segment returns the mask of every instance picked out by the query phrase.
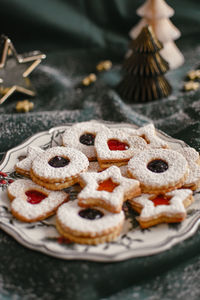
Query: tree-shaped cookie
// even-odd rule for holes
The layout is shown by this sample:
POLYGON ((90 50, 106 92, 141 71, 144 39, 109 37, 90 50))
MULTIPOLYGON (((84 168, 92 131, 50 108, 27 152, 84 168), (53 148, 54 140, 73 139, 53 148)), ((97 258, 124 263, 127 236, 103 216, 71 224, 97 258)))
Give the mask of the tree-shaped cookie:
POLYGON ((142 6, 137 9, 137 14, 142 18, 136 26, 131 29, 130 33, 130 37, 133 39, 137 38, 143 27, 148 24, 152 26, 154 32, 157 37, 163 44, 163 48, 160 53, 165 60, 169 63, 170 69, 174 69, 178 67, 184 63, 184 58, 182 54, 174 42, 174 40, 178 39, 181 35, 179 30, 173 25, 169 18, 174 15, 174 10, 170 6, 166 4, 164 0, 147 0, 142 6))
POLYGON ((163 75, 167 72, 169 68, 168 64, 162 57, 159 52, 162 48, 162 43, 157 39, 150 26, 145 26, 139 35, 136 39, 132 41, 131 45, 132 53, 125 61, 124 66, 125 76, 118 86, 118 91, 121 97, 129 102, 146 102, 166 97, 171 93, 171 87, 169 83, 163 75))

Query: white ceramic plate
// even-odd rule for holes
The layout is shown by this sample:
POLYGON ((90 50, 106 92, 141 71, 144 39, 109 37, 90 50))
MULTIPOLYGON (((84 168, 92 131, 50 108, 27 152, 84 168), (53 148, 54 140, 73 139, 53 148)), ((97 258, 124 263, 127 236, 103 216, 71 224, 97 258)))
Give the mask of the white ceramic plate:
MULTIPOLYGON (((20 243, 29 248, 58 258, 69 259, 78 259, 108 262, 124 260, 131 258, 152 255, 161 252, 170 248, 174 245, 193 235, 197 229, 200 221, 200 195, 197 191, 194 196, 196 200, 193 205, 188 208, 188 215, 186 220, 180 224, 163 224, 145 230, 141 230, 136 220, 136 214, 129 209, 126 214, 126 222, 122 233, 116 241, 95 246, 89 246, 66 243, 59 235, 55 228, 55 216, 42 221, 29 224, 21 222, 15 219, 10 212, 10 203, 6 191, 6 187, 10 179, 14 179, 18 176, 14 171, 14 166, 20 156, 26 155, 27 147, 31 145, 34 146, 39 146, 45 149, 57 145, 61 145, 61 136, 63 132, 70 124, 65 126, 53 128, 51 130, 39 133, 34 135, 22 144, 8 151, 0 166, 0 171, 8 174, 8 177, 3 178, 4 182, 0 184, 0 227, 20 243)), ((176 149, 185 146, 184 142, 172 138, 158 131, 158 135, 169 143, 173 149, 176 149)), ((112 127, 134 127, 134 125, 122 124, 106 124, 112 127)), ((76 197, 76 186, 70 189, 71 198, 76 197)))

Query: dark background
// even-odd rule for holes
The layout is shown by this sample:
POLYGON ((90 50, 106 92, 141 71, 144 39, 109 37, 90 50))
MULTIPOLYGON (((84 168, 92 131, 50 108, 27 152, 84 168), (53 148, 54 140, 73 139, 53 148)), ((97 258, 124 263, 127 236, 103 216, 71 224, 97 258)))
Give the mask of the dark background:
MULTIPOLYGON (((137 0, 56 0, 37 0, 33 1, 21 0, 0 0, 0 31, 10 37, 19 53, 38 49, 47 54, 47 59, 30 75, 38 94, 33 100, 35 104, 34 110, 27 114, 16 114, 15 107, 18 98, 13 97, 0 107, 0 152, 2 157, 4 152, 22 142, 26 138, 37 132, 68 122, 83 121, 91 119, 102 119, 117 122, 128 122, 140 125, 153 121, 156 127, 175 137, 180 138, 198 150, 200 149, 200 92, 182 93, 182 87, 186 72, 200 65, 200 2, 196 0, 185 0, 167 1, 175 10, 175 14, 171 21, 182 31, 182 37, 176 42, 186 58, 184 66, 166 74, 173 87, 173 94, 168 98, 145 104, 127 104, 116 94, 115 87, 121 77, 121 66, 129 41, 128 32, 139 20, 134 11, 144 2, 137 0), (77 92, 76 85, 85 76, 94 70, 100 59, 112 59, 114 67, 110 72, 98 75, 98 79, 95 85, 77 92)), ((162 253, 151 257, 132 259, 124 262, 107 264, 91 262, 65 261, 47 256, 24 248, 3 232, 0 232, 0 299, 84 299, 188 299, 200 299, 200 258, 199 254, 200 244, 200 232, 196 233, 193 237, 162 253)))

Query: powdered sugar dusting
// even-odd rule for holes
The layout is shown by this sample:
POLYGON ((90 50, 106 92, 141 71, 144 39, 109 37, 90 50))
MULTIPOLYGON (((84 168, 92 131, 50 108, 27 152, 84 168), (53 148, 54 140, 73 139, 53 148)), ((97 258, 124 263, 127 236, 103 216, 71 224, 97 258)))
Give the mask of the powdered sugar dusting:
POLYGON ((188 171, 188 164, 185 158, 179 153, 173 150, 163 149, 149 149, 143 151, 135 156, 129 161, 128 166, 128 170, 132 177, 140 181, 140 183, 146 186, 154 188, 161 188, 171 186, 173 186, 179 182, 184 176, 188 171), (151 171, 147 168, 148 163, 152 161, 159 159, 165 161, 168 165, 168 169, 164 172, 160 173, 156 173, 151 171))
POLYGON ((129 160, 136 153, 140 150, 142 150, 147 147, 147 143, 141 138, 136 136, 132 136, 124 130, 122 129, 106 129, 106 130, 99 132, 96 137, 95 141, 95 145, 97 153, 98 160, 117 160, 119 161, 125 159, 129 160), (129 145, 129 147, 127 150, 117 151, 111 151, 108 146, 108 141, 111 139, 115 139, 120 141, 129 145))
POLYGON ((94 146, 88 146, 81 143, 80 140, 81 135, 88 133, 93 134, 95 137, 98 132, 99 132, 105 129, 107 127, 102 124, 100 124, 94 121, 89 121, 91 122, 86 122, 78 123, 68 128, 64 133, 62 138, 63 140, 63 145, 75 148, 84 153, 88 158, 89 159, 95 159, 96 157, 96 152, 94 146))
POLYGON ((8 188, 8 192, 15 198, 11 203, 11 210, 15 211, 16 212, 23 217, 31 221, 33 219, 39 218, 43 219, 44 215, 51 212, 52 211, 59 205, 64 202, 67 198, 67 194, 64 192, 56 192, 50 191, 32 182, 31 180, 19 179, 10 184, 8 188), (39 191, 44 193, 44 194, 48 196, 39 203, 34 205, 27 202, 27 197, 25 194, 25 192, 30 190, 34 190, 39 191))
POLYGON ((90 172, 92 173, 85 172, 80 175, 80 180, 84 183, 85 187, 83 189, 78 195, 79 202, 87 202, 88 198, 96 200, 103 200, 109 205, 116 208, 121 207, 123 202, 126 198, 127 192, 137 190, 139 187, 139 182, 130 178, 126 178, 122 176, 119 167, 113 166, 100 173, 96 173, 90 172), (99 183, 108 179, 112 179, 112 181, 118 185, 112 192, 102 191, 97 190, 99 183))
POLYGON ((101 208, 95 208, 103 212, 103 217, 99 219, 94 220, 90 220, 83 218, 79 215, 79 212, 83 209, 78 206, 78 202, 79 201, 75 200, 64 204, 58 209, 57 213, 57 217, 60 222, 65 226, 69 227, 72 230, 78 231, 85 234, 87 233, 93 235, 91 236, 95 236, 97 233, 100 234, 115 227, 120 225, 124 220, 124 213, 122 210, 121 212, 117 214, 113 214, 106 211, 101 208))
POLYGON ((37 157, 37 155, 42 153, 44 152, 41 148, 32 146, 30 146, 29 148, 28 146, 27 153, 27 157, 24 159, 20 161, 16 164, 16 167, 22 169, 20 170, 24 170, 26 173, 30 173, 28 172, 30 171, 33 160, 37 157))
POLYGON ((185 207, 183 203, 189 196, 192 196, 192 191, 188 189, 178 189, 180 190, 175 190, 165 194, 165 196, 173 197, 169 200, 169 205, 160 205, 154 206, 154 202, 150 200, 153 195, 145 194, 142 195, 133 199, 133 203, 135 203, 139 204, 143 207, 139 216, 140 220, 152 218, 152 219, 157 218, 162 215, 167 215, 165 216, 171 217, 175 216, 177 214, 181 214, 186 215, 186 211, 185 207))
POLYGON ((89 162, 86 156, 81 152, 75 149, 67 147, 61 147, 57 146, 59 147, 54 147, 47 150, 43 153, 37 156, 37 160, 34 160, 32 165, 32 169, 34 173, 37 177, 42 177, 47 179, 52 179, 56 180, 60 182, 67 178, 78 175, 81 172, 87 169, 89 165, 89 162), (68 165, 64 167, 60 168, 55 168, 51 166, 48 164, 49 160, 56 156, 67 157, 70 161, 68 165))
POLYGON ((188 161, 189 167, 189 173, 185 181, 183 186, 186 187, 191 187, 195 186, 196 189, 199 186, 200 182, 200 171, 199 158, 200 160, 199 153, 193 148, 189 147, 185 147, 183 148, 178 150, 186 159, 188 161))

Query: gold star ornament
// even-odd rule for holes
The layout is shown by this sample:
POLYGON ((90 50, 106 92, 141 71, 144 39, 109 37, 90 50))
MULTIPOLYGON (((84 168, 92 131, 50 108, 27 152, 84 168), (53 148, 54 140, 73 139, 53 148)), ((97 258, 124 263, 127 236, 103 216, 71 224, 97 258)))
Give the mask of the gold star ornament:
POLYGON ((3 35, 0 38, 0 105, 4 102, 12 95, 16 92, 19 92, 29 96, 34 96, 35 92, 31 85, 30 81, 28 77, 32 72, 40 63, 47 56, 39 51, 35 51, 27 53, 22 54, 18 54, 13 45, 10 39, 7 36, 3 35))

